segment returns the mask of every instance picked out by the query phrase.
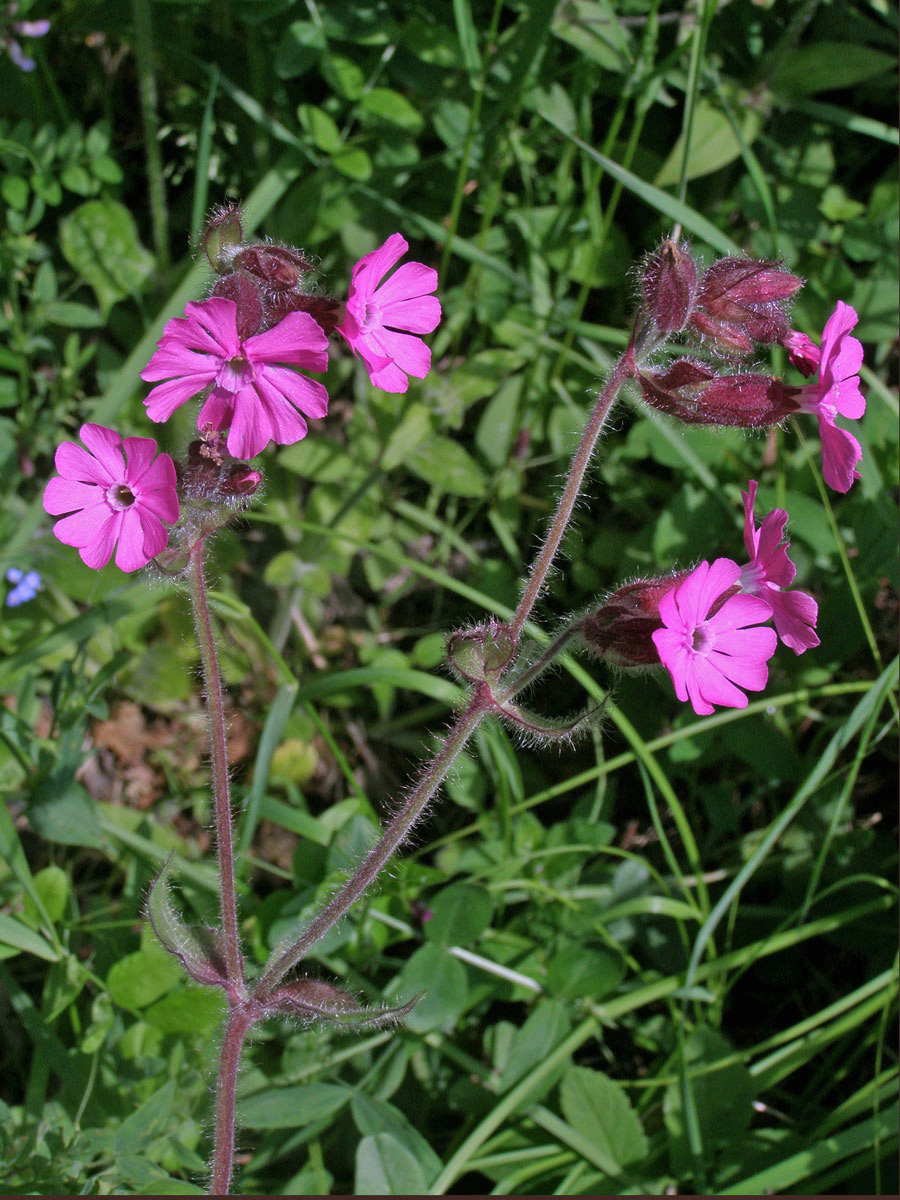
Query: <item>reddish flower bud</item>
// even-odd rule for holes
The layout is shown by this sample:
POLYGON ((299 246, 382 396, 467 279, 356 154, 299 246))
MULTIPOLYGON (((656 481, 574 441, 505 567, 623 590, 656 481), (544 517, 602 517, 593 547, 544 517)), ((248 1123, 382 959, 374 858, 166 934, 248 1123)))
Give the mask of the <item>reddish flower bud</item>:
POLYGON ((751 354, 754 342, 766 344, 779 341, 789 332, 785 304, 803 284, 801 279, 783 270, 778 262, 737 257, 727 257, 714 262, 701 277, 696 300, 696 307, 690 317, 690 324, 697 333, 712 340, 722 352, 743 355, 751 354))
POLYGON ((697 269, 686 244, 679 246, 671 240, 666 240, 657 251, 646 260, 642 269, 641 286, 647 310, 657 330, 661 332, 675 333, 684 328, 692 311, 697 291, 697 269))
POLYGON ((304 274, 314 269, 314 264, 294 249, 277 245, 263 243, 246 247, 234 256, 233 261, 234 266, 247 273, 275 292, 288 291, 296 287, 304 274))
POLYGON ((276 293, 266 298, 265 306, 267 323, 271 328, 291 312, 309 312, 327 335, 333 331, 338 321, 340 305, 338 301, 323 295, 287 291, 276 293))
POLYGON ((213 211, 201 234, 201 244, 211 266, 218 273, 230 270, 235 249, 240 246, 243 238, 242 215, 241 210, 235 205, 227 205, 213 211))
POLYGON ((238 463, 229 468, 222 483, 222 493, 226 496, 240 496, 244 497, 253 495, 261 485, 263 477, 259 471, 250 468, 248 464, 238 463))
POLYGON ((684 571, 648 580, 639 580, 623 586, 607 598, 598 610, 580 623, 580 631, 587 645, 613 665, 621 667, 645 667, 659 664, 659 657, 651 635, 662 626, 658 605, 663 597, 691 573, 684 571))
POLYGON ((665 372, 638 373, 638 379, 644 399, 652 408, 677 418, 687 424, 752 428, 767 427, 776 424, 801 408, 793 395, 795 390, 785 386, 779 378, 767 375, 751 373, 718 376, 706 366, 684 359, 675 361, 665 372))
POLYGON ((236 273, 221 276, 213 290, 212 295, 234 301, 237 309, 236 320, 238 336, 243 340, 252 336, 261 330, 264 318, 263 306, 258 287, 249 279, 236 273))
POLYGON ((509 626, 493 621, 486 625, 454 633, 448 638, 446 651, 449 663, 462 679, 471 682, 495 680, 512 659, 516 648, 516 642, 509 626))

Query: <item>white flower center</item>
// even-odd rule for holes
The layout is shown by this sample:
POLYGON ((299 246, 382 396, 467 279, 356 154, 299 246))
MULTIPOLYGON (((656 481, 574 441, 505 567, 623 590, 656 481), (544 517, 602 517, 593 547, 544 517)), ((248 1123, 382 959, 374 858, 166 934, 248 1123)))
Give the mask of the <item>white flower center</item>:
POLYGON ((125 483, 117 483, 110 486, 106 492, 106 500, 115 510, 120 511, 125 510, 135 503, 135 495, 125 483))

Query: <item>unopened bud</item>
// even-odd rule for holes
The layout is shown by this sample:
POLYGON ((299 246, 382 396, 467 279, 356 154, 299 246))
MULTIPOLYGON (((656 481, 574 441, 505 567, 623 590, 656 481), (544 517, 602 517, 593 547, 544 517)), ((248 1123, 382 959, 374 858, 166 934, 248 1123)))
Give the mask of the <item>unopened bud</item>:
POLYGON ((304 274, 314 269, 314 264, 294 249, 272 244, 260 243, 245 248, 235 255, 233 261, 234 266, 247 273, 273 291, 288 291, 296 287, 304 274))
POLYGON ((782 269, 778 262, 737 257, 727 257, 714 262, 704 273, 699 282, 695 308, 688 322, 698 334, 711 340, 722 353, 744 356, 752 352, 754 343, 768 344, 780 341, 789 332, 785 304, 804 283, 801 279, 782 269))
POLYGON ((697 269, 686 244, 681 247, 671 240, 666 240, 656 252, 645 261, 642 272, 641 286, 647 310, 657 330, 661 332, 674 333, 684 328, 692 311, 697 291, 697 269))
POLYGON ((774 426, 799 409, 799 404, 793 399, 792 392, 778 377, 754 373, 736 374, 718 376, 704 365, 683 359, 675 362, 664 372, 640 372, 638 378, 644 400, 653 408, 691 425, 722 426, 756 428, 774 426))
POLYGON ((470 682, 478 682, 495 680, 512 659, 516 648, 516 641, 509 626, 492 621, 489 624, 454 633, 449 637, 446 650, 449 663, 462 678, 470 682))
POLYGON ((661 599, 681 583, 690 572, 684 571, 661 577, 638 581, 625 585, 609 596, 597 611, 581 621, 579 628, 586 645, 615 666, 635 668, 658 665, 659 657, 651 635, 663 625, 658 611, 661 599))
POLYGON ((230 270, 235 249, 240 246, 243 239, 242 212, 236 205, 226 205, 214 211, 204 227, 201 237, 202 246, 212 268, 218 273, 230 270))
POLYGON ((230 273, 219 278, 211 295, 235 301, 236 309, 236 321, 238 336, 242 340, 252 336, 261 330, 264 317, 263 306, 258 287, 249 279, 237 273, 230 273))
POLYGON ((791 363, 807 378, 818 370, 821 356, 820 348, 804 333, 791 330, 780 340, 787 351, 791 363))
POLYGON ((250 468, 248 464, 238 463, 228 469, 221 486, 223 495, 244 497, 253 495, 261 485, 263 477, 259 471, 250 468))
POLYGON ((273 326, 291 312, 308 312, 328 335, 333 331, 339 320, 340 302, 327 296, 291 291, 275 293, 267 297, 265 303, 266 319, 269 326, 273 326))

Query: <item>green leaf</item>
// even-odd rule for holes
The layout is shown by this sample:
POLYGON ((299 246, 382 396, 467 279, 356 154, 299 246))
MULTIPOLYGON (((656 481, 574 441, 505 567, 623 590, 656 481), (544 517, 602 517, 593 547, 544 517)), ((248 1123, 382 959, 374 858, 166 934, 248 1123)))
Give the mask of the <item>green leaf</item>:
POLYGON ((364 93, 367 81, 363 71, 355 60, 341 55, 332 53, 323 58, 320 68, 323 77, 338 94, 350 100, 358 100, 364 93))
POLYGON ((475 443, 482 456, 494 468, 500 467, 506 461, 515 436, 520 427, 519 410, 519 400, 522 382, 521 376, 515 376, 504 383, 488 403, 476 429, 475 443))
POLYGON ((416 450, 427 437, 434 431, 435 419, 432 410, 423 404, 416 402, 411 405, 398 424, 396 424, 388 440, 381 462, 382 467, 388 472, 406 461, 409 454, 416 450))
MULTIPOLYGON (((64 914, 69 894, 70 880, 68 873, 53 864, 37 872, 34 876, 35 889, 43 904, 43 909, 53 922, 58 922, 64 914)), ((37 909, 28 896, 25 900, 25 912, 33 912, 37 918, 37 909)))
MULTIPOLYGON (((352 1097, 351 1108, 353 1118, 359 1132, 364 1136, 369 1135, 388 1134, 395 1138, 420 1163, 427 1186, 436 1178, 443 1165, 440 1159, 423 1136, 407 1119, 402 1112, 391 1104, 359 1091, 352 1097)), ((357 1193, 362 1194, 360 1183, 357 1179, 357 1193)))
POLYGON ((349 1102, 354 1093, 352 1089, 346 1086, 323 1083, 312 1083, 267 1090, 242 1099, 238 1105, 238 1120, 241 1125, 255 1129, 296 1129, 314 1122, 330 1118, 349 1102))
POLYGON ((0 912, 0 944, 11 947, 16 951, 23 951, 52 962, 57 960, 59 956, 50 944, 40 935, 13 917, 0 912))
POLYGON ((585 1067, 573 1066, 565 1073, 560 1088, 560 1103, 565 1118, 572 1127, 591 1141, 599 1151, 621 1166, 644 1159, 648 1151, 648 1143, 639 1120, 621 1086, 601 1072, 585 1067))
POLYGON ((331 154, 337 151, 341 145, 341 137, 339 129, 332 117, 322 108, 307 104, 301 104, 296 112, 303 128, 310 136, 314 144, 325 153, 331 154))
POLYGON ((443 949, 432 945, 425 945, 416 950, 406 964, 400 976, 396 990, 397 997, 405 1002, 424 992, 423 998, 405 1020, 404 1025, 418 1034, 435 1030, 450 1031, 465 1007, 468 995, 468 978, 464 967, 443 949))
POLYGON ((208 1033, 215 1029, 226 1014, 227 1002, 222 992, 204 989, 188 984, 184 984, 147 1008, 143 1015, 147 1022, 165 1033, 208 1033))
POLYGON ((779 92, 806 95, 822 91, 832 91, 870 80, 883 72, 896 70, 896 56, 864 46, 837 42, 817 41, 809 45, 792 50, 779 65, 772 80, 772 87, 779 92))
POLYGON ((359 181, 364 181, 370 178, 373 168, 371 159, 364 149, 353 146, 344 146, 333 154, 330 161, 337 171, 349 178, 359 181))
POLYGON ((424 925, 425 936, 431 941, 439 944, 465 946, 473 944, 490 923, 493 913, 493 903, 489 892, 484 887, 458 882, 443 889, 430 899, 428 905, 433 915, 424 925))
MULTIPOLYGON (((708 1069, 719 1060, 733 1058, 734 1048, 728 1040, 715 1030, 703 1026, 693 1032, 685 1044, 684 1055, 690 1077, 690 1090, 702 1141, 713 1146, 723 1146, 736 1139, 747 1129, 753 1114, 752 1103, 755 1092, 753 1080, 744 1064, 739 1061, 725 1062, 720 1068, 708 1069), (690 1068, 700 1068, 696 1073, 690 1068)), ((682 1080, 678 1080, 668 1085, 664 1100, 664 1115, 669 1137, 673 1168, 678 1173, 688 1170, 692 1159, 689 1130, 685 1112, 682 1080)))
POLYGON ((386 1195, 419 1196, 426 1194, 427 1182, 423 1169, 415 1155, 395 1137, 390 1133, 384 1132, 363 1138, 357 1147, 356 1158, 355 1195, 386 1195))
POLYGON ((27 181, 20 176, 5 174, 0 185, 0 192, 5 202, 18 211, 24 211, 27 206, 30 190, 27 181))
POLYGON ((127 296, 136 294, 153 268, 153 257, 140 242, 135 222, 128 209, 116 201, 105 198, 87 201, 62 220, 59 227, 60 249, 69 263, 94 290, 103 313, 107 313, 113 304, 127 296))
POLYGON ((435 435, 409 455, 406 465, 412 472, 433 486, 453 495, 470 498, 482 498, 486 489, 483 473, 475 460, 459 443, 440 435, 435 435))
POLYGON ((320 26, 310 21, 297 21, 288 26, 275 54, 275 72, 279 78, 286 79, 297 77, 310 69, 316 62, 327 45, 325 34, 320 26))
POLYGON ((208 986, 224 986, 227 974, 223 941, 220 931, 208 927, 184 924, 172 907, 169 890, 169 879, 174 855, 171 855, 151 887, 146 906, 147 914, 156 935, 165 950, 179 959, 191 978, 208 986))
MULTIPOLYGON (((54 843, 102 848, 104 844, 103 835, 91 797, 79 782, 71 781, 62 791, 48 799, 38 801, 29 807, 28 815, 31 826, 39 835, 54 843)), ((53 785, 49 782, 42 790, 49 791, 53 785)))
POLYGON ((96 310, 85 304, 71 301, 54 301, 41 306, 41 314, 48 323, 68 328, 95 328, 104 324, 104 316, 96 310))
MULTIPOLYGON (((548 1056, 553 1049, 562 1042, 571 1029, 571 1022, 565 1009, 554 1000, 541 1000, 536 1006, 523 1025, 514 1036, 500 1081, 500 1090, 504 1092, 508 1090, 548 1056)), ((564 1062, 558 1070, 541 1079, 533 1092, 526 1097, 529 1104, 550 1090, 568 1064, 564 1062)))
MULTIPOLYGON (((722 110, 706 100, 701 100, 696 107, 691 132, 690 149, 686 166, 686 179, 693 179, 712 173, 738 158, 741 153, 741 144, 727 116, 722 110)), ((679 137, 654 180, 657 186, 666 187, 679 182, 681 178, 684 140, 679 137)), ((757 136, 762 126, 762 116, 745 106, 741 123, 741 130, 745 143, 749 145, 757 136)))
POLYGON ((154 947, 133 952, 113 964, 108 973, 106 982, 111 998, 118 1006, 131 1009, 145 1007, 170 991, 181 977, 181 968, 175 960, 160 949, 154 947))
POLYGON ((584 996, 599 999, 613 991, 625 977, 626 967, 622 957, 610 950, 585 948, 579 945, 571 945, 558 952, 549 962, 547 976, 547 990, 562 999, 571 999, 584 996))
POLYGON ((424 123, 421 113, 401 94, 389 88, 374 87, 362 97, 359 107, 362 113, 408 131, 418 131, 424 123))
POLYGON ((166 1132, 175 1095, 176 1084, 174 1080, 170 1080, 155 1092, 124 1120, 116 1132, 114 1145, 116 1154, 121 1155, 138 1152, 145 1149, 151 1141, 166 1132))

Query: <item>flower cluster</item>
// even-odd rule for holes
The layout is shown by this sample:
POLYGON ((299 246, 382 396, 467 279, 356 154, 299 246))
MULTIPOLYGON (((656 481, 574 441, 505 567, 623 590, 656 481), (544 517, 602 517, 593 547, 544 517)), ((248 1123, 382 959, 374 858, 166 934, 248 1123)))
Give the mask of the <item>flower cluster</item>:
MULTIPOLYGON (((178 466, 150 438, 122 438, 113 429, 83 424, 80 436, 87 449, 65 442, 55 455, 59 477, 50 480, 43 497, 46 512, 63 517, 53 528, 61 542, 77 547, 85 564, 99 570, 114 554, 117 567, 132 572, 159 558, 180 515, 180 550, 227 519, 234 505, 256 492, 263 477, 243 460, 259 455, 269 444, 290 445, 307 436, 307 420, 325 417, 329 398, 324 385, 306 373, 323 373, 328 367, 329 332, 336 331, 364 363, 374 385, 388 392, 406 392, 409 377, 424 378, 431 366, 430 351, 419 335, 433 332, 441 318, 436 271, 418 262, 405 263, 388 275, 408 249, 408 242, 398 233, 354 266, 348 300, 343 308, 308 285, 313 264, 295 249, 270 243, 245 244, 240 210, 231 206, 214 213, 203 232, 202 245, 217 279, 208 300, 187 303, 184 316, 171 319, 141 377, 153 385, 144 402, 151 421, 164 422, 187 401, 200 397, 197 425, 200 436, 178 466)), ((162 567, 178 559, 173 550, 162 567)))
POLYGON ((820 643, 815 631, 817 604, 806 592, 788 590, 796 573, 783 535, 789 514, 776 508, 756 527, 754 508, 758 485, 753 479, 744 495, 744 542, 750 560, 743 566, 726 557, 700 563, 696 568, 679 574, 633 582, 609 596, 600 608, 577 623, 577 629, 587 646, 613 665, 625 668, 647 668, 661 664, 669 671, 679 700, 689 700, 698 716, 710 714, 714 704, 744 708, 748 700, 741 688, 756 692, 766 687, 768 663, 779 639, 798 655, 820 643), (771 620, 775 630, 762 627, 771 620))

